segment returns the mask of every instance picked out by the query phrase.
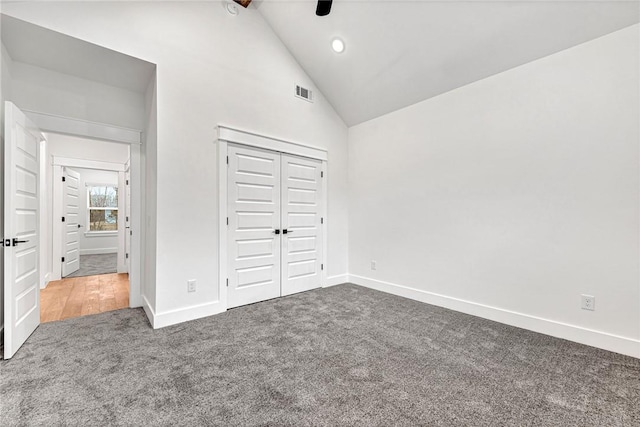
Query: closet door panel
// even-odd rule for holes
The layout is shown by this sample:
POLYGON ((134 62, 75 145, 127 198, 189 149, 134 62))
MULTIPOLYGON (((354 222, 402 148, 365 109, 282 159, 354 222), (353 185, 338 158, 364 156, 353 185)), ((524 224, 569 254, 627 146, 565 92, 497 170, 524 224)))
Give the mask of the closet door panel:
POLYGON ((228 291, 228 307, 230 308, 278 297, 281 293, 280 285, 281 265, 281 237, 274 230, 280 230, 281 214, 281 174, 280 154, 263 150, 234 146, 230 145, 228 151, 229 160, 228 167, 228 251, 227 255, 229 276, 228 291))
POLYGON ((323 186, 321 170, 323 162, 283 154, 281 158, 282 178, 282 226, 283 230, 282 239, 282 296, 321 287, 322 246, 322 238, 323 186))

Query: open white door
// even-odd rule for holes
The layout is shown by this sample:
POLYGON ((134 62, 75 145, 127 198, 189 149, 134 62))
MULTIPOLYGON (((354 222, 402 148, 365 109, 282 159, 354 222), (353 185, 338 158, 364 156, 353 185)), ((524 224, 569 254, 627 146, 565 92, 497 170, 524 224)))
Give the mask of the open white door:
POLYGON ((322 211, 322 165, 321 161, 292 156, 283 154, 281 158, 282 170, 282 266, 282 296, 288 295, 321 287, 323 260, 322 228, 323 224, 322 211))
POLYGON ((5 236, 3 240, 4 252, 4 359, 11 358, 40 323, 39 278, 39 146, 44 137, 40 132, 12 102, 5 103, 4 183, 4 228, 5 236))
POLYGON ((68 168, 64 168, 63 175, 63 222, 62 277, 66 277, 80 269, 80 265, 79 250, 80 250, 79 235, 81 226, 79 215, 79 203, 80 197, 79 190, 80 174, 68 168))

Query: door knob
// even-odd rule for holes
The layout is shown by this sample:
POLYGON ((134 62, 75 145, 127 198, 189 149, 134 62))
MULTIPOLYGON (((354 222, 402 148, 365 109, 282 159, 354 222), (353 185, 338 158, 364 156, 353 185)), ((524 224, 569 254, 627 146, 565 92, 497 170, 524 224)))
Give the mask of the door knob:
POLYGON ((295 230, 291 230, 283 229, 282 232, 283 230, 283 234, 286 234, 291 233, 295 230))
POLYGON ((18 240, 18 238, 13 238, 12 241, 12 246, 16 246, 20 243, 26 243, 30 241, 26 240, 18 240))
POLYGON ((84 227, 82 225, 78 224, 77 227, 79 228, 84 227))
POLYGON ((278 229, 276 229, 272 232, 275 234, 280 234, 280 230, 278 229))

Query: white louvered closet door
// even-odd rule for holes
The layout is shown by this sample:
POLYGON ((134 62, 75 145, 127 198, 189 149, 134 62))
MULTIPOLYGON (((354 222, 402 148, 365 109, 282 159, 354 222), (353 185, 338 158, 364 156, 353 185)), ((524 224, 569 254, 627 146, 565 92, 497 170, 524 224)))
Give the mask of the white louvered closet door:
POLYGON ((228 308, 231 308, 277 297, 281 295, 280 289, 281 239, 279 234, 275 234, 276 230, 280 230, 281 204, 280 191, 280 154, 268 151, 234 146, 230 145, 228 151, 228 274, 228 308))
POLYGON ((288 295, 321 287, 321 273, 323 260, 322 247, 322 203, 323 199, 322 190, 322 162, 316 160, 291 156, 283 154, 281 158, 282 180, 282 295, 288 295))
POLYGON ((254 148, 230 145, 228 151, 228 254, 228 309, 320 287, 323 267, 322 240, 322 162, 254 148))

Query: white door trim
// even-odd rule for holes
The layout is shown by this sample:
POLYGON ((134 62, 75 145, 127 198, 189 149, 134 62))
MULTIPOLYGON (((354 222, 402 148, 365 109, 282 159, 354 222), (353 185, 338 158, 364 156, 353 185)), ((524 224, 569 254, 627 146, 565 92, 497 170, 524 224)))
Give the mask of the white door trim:
POLYGON ((217 126, 218 134, 218 141, 222 140, 239 144, 256 147, 278 152, 316 159, 323 161, 328 161, 328 154, 327 150, 304 144, 287 141, 280 139, 238 129, 222 125, 217 126))
MULTIPOLYGON (((53 156, 53 177, 54 181, 53 192, 53 219, 52 240, 53 244, 52 253, 52 265, 51 280, 60 280, 62 276, 62 264, 55 261, 61 259, 63 246, 62 242, 63 230, 62 223, 56 219, 63 217, 63 206, 60 202, 63 196, 62 191, 61 179, 63 171, 62 167, 73 167, 87 169, 97 169, 107 171, 117 172, 119 185, 124 185, 124 179, 123 164, 90 161, 90 160, 68 158, 53 156)), ((117 269, 118 273, 124 272, 124 247, 125 229, 121 226, 118 232, 118 256, 117 269)), ((120 212, 124 212, 124 199, 119 198, 118 208, 120 212)))
MULTIPOLYGON (((143 260, 142 247, 142 218, 144 218, 143 189, 142 175, 143 165, 141 145, 141 131, 115 127, 110 125, 39 113, 30 111, 27 115, 42 125, 49 132, 103 140, 110 142, 130 144, 130 160, 131 170, 130 174, 131 194, 131 218, 130 225, 132 233, 131 238, 131 258, 136 261, 130 264, 129 278, 130 282, 130 288, 129 307, 142 307, 143 303, 142 296, 142 264, 143 260), (119 134, 117 130, 125 130, 124 134, 119 134), (44 118, 54 118, 45 122, 44 118)), ((53 173, 54 183, 61 180, 61 167, 53 167, 53 173)), ((61 250, 61 246, 54 241, 53 250, 61 250)), ((118 172, 124 171, 124 165, 118 165, 118 172)), ((109 163, 101 162, 102 166, 97 169, 103 169, 109 163)), ((56 212, 55 193, 53 211, 56 212)), ((55 231, 56 221, 54 221, 54 236, 56 235, 55 231)), ((52 260, 60 259, 60 253, 57 257, 52 260)), ((51 280, 56 280, 56 277, 50 277, 51 280)), ((57 207, 59 212, 62 207, 57 207)), ((54 185, 54 191, 58 186, 54 185)))
POLYGON ((78 168, 93 169, 109 171, 124 172, 125 170, 125 164, 112 163, 108 162, 96 161, 63 157, 53 156, 52 164, 74 168, 78 168))
POLYGON ((303 144, 283 140, 237 129, 221 125, 217 126, 218 134, 217 142, 218 190, 218 244, 219 300, 226 309, 227 305, 227 286, 226 282, 228 277, 227 258, 227 219, 228 213, 227 190, 228 181, 227 176, 228 143, 260 148, 277 152, 322 160, 322 174, 325 181, 323 195, 323 210, 322 215, 324 219, 323 236, 323 248, 324 268, 321 273, 322 288, 327 286, 328 257, 327 244, 327 231, 330 220, 327 215, 328 183, 327 169, 328 155, 327 150, 303 144))
POLYGON ((74 135, 89 138, 129 144, 142 144, 141 131, 105 124, 70 118, 32 111, 28 110, 24 110, 25 115, 31 119, 43 132, 51 132, 70 135, 74 135))

